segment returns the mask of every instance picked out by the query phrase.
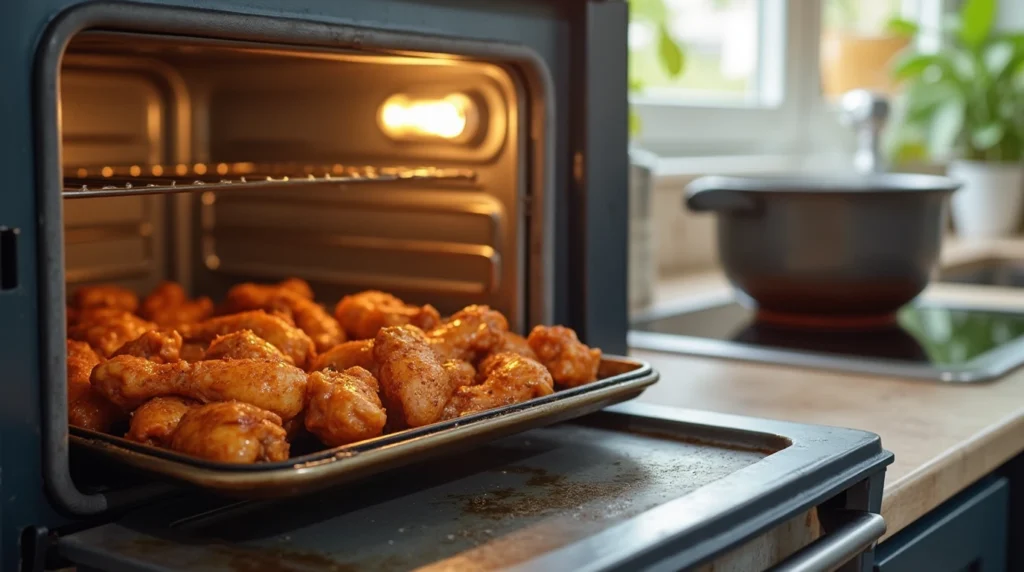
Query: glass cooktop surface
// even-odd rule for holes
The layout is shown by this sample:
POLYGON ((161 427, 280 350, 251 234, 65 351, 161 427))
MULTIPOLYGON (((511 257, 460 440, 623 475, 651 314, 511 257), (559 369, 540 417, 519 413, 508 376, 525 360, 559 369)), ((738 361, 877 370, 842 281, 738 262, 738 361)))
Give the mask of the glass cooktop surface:
POLYGON ((898 314, 897 325, 887 329, 860 331, 820 331, 755 323, 753 311, 732 300, 726 300, 694 307, 660 312, 635 319, 631 325, 630 345, 635 348, 743 360, 960 382, 986 381, 1001 376, 1024 363, 1024 313, 915 303, 904 307, 898 314))

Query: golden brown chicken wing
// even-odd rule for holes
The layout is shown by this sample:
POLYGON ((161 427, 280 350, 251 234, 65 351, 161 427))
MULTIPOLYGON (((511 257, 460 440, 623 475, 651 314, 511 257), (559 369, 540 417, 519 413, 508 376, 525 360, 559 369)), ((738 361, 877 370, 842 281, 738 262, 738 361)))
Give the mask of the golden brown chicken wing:
POLYGON ((389 427, 396 430, 427 425, 437 420, 453 391, 452 384, 439 356, 434 352, 425 334, 414 325, 382 327, 375 338, 374 355, 379 367, 379 379, 383 401, 388 413, 389 427))
POLYGON ((276 462, 286 460, 289 455, 289 446, 280 416, 243 402, 227 401, 198 406, 187 411, 181 418, 171 438, 170 448, 175 451, 212 461, 230 463, 276 462))
POLYGON ((180 330, 187 342, 213 341, 216 337, 243 330, 250 330, 259 337, 269 342, 292 359, 296 366, 305 367, 314 355, 314 343, 302 330, 288 324, 279 317, 272 316, 261 310, 257 310, 213 318, 197 324, 184 326, 180 330))
POLYGON ((311 300, 315 298, 312 288, 308 282, 299 278, 292 277, 282 281, 277 285, 281 288, 292 291, 304 298, 311 300))
POLYGON ((411 324, 425 330, 433 329, 440 321, 439 313, 433 306, 427 305, 421 307, 410 305, 390 294, 374 290, 370 290, 343 297, 336 306, 334 314, 349 338, 354 340, 373 339, 381 328, 411 324))
POLYGON ((379 373, 377 363, 374 358, 373 348, 374 340, 357 340, 341 343, 318 355, 310 367, 310 371, 317 371, 327 369, 332 369, 338 371, 343 371, 351 367, 358 366, 368 371, 376 377, 379 373))
POLYGON ((182 339, 176 330, 151 330, 144 333, 137 338, 122 345, 112 356, 127 355, 144 358, 157 363, 172 363, 180 360, 180 353, 182 346, 182 339))
POLYGON ((503 337, 503 341, 495 351, 495 353, 503 352, 507 353, 509 352, 518 354, 532 359, 537 360, 537 356, 530 346, 526 338, 513 332, 504 332, 503 337))
MULTIPOLYGON (((261 309, 272 313, 290 315, 295 325, 307 333, 314 342, 318 351, 324 351, 345 340, 345 335, 337 321, 321 306, 306 296, 298 282, 288 281, 278 285, 269 285, 249 283, 240 284, 231 288, 227 294, 225 305, 228 311, 236 312, 261 309)), ((308 284, 301 282, 307 289, 308 284)))
POLYGON ((572 329, 562 326, 536 326, 528 337, 528 343, 537 355, 539 360, 551 373, 556 384, 561 387, 570 388, 596 381, 602 354, 599 348, 592 349, 579 341, 577 335, 572 329))
POLYGON ((152 321, 162 327, 172 327, 199 322, 208 318, 212 315, 214 307, 211 299, 207 297, 200 297, 190 301, 181 285, 175 282, 163 281, 142 301, 140 313, 143 317, 152 321))
POLYGON ((335 447, 369 439, 381 435, 387 420, 387 415, 379 397, 377 380, 366 370, 360 367, 353 367, 341 372, 330 370, 313 372, 309 377, 308 404, 305 414, 305 426, 308 431, 319 438, 326 446, 335 447))
POLYGON ((486 377, 482 384, 459 387, 445 408, 441 418, 445 420, 525 401, 537 397, 549 395, 554 391, 552 377, 546 368, 536 361, 514 353, 496 354, 487 361, 486 368, 480 372, 486 377))
POLYGON ((451 385, 453 391, 459 387, 476 384, 477 370, 468 362, 456 359, 454 360, 448 360, 442 363, 442 366, 448 374, 451 385))
POLYGON ((294 365, 292 358, 286 355, 270 343, 249 330, 243 330, 216 337, 205 352, 203 359, 209 360, 224 359, 250 359, 279 361, 294 365))
POLYGON ((205 403, 236 400, 245 402, 270 411, 288 421, 303 410, 307 380, 306 372, 285 363, 261 360, 247 360, 180 362, 165 364, 157 364, 142 358, 130 356, 117 356, 101 364, 94 369, 91 376, 92 387, 124 410, 133 410, 151 398, 174 395, 194 399, 205 403))
POLYGON ((124 414, 119 408, 93 389, 90 383, 91 371, 103 361, 90 346, 83 342, 67 340, 67 382, 68 424, 96 431, 108 432, 113 425, 124 418, 124 414))
POLYGON ((504 343, 508 327, 507 321, 501 313, 483 305, 471 305, 454 314, 438 327, 427 333, 435 350, 444 359, 458 359, 475 363, 504 343))
POLYGON ((126 311, 105 311, 94 313, 84 313, 79 316, 79 322, 68 329, 68 337, 75 340, 86 342, 91 346, 103 357, 109 357, 124 344, 137 338, 147 331, 156 329, 156 325, 126 311))
POLYGON ((91 308, 115 308, 129 312, 135 312, 139 305, 138 296, 129 289, 114 285, 80 286, 71 296, 71 306, 80 310, 91 308))
POLYGON ((173 396, 155 398, 146 402, 132 413, 129 430, 125 436, 127 439, 148 445, 168 448, 170 444, 171 438, 184 414, 193 408, 201 405, 199 401, 173 396))

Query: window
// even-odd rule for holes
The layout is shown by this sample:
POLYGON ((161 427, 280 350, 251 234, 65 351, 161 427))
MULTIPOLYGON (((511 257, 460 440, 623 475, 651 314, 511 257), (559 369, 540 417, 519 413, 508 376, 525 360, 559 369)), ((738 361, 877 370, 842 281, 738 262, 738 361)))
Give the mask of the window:
POLYGON ((838 124, 832 104, 837 96, 855 86, 892 92, 888 74, 888 62, 907 42, 885 32, 885 24, 894 15, 939 27, 945 0, 631 0, 630 42, 631 104, 637 123, 634 138, 640 145, 663 156, 743 154, 801 154, 816 146, 826 131, 829 138, 845 130, 838 124), (666 48, 659 36, 665 32, 681 46, 685 61, 682 75, 672 78, 662 64, 666 48))

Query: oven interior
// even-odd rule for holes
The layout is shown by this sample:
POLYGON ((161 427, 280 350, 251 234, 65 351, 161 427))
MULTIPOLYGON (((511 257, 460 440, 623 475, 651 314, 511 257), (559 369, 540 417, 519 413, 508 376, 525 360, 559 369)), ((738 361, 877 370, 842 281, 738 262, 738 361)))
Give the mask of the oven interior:
POLYGON ((292 275, 310 281, 321 302, 330 308, 344 293, 379 288, 416 303, 432 303, 444 314, 469 304, 489 304, 507 314, 512 327, 521 330, 529 320, 526 284, 531 277, 526 237, 532 223, 521 120, 526 106, 514 73, 496 64, 444 55, 314 50, 177 37, 86 31, 71 39, 59 70, 65 274, 67 292, 85 284, 116 283, 145 294, 162 280, 180 281, 191 296, 207 295, 217 301, 231 285, 246 281, 275 281, 292 275), (165 183, 170 177, 178 187, 202 179, 210 189, 181 192, 165 183), (305 184, 304 178, 334 176, 355 179, 349 183, 305 184))

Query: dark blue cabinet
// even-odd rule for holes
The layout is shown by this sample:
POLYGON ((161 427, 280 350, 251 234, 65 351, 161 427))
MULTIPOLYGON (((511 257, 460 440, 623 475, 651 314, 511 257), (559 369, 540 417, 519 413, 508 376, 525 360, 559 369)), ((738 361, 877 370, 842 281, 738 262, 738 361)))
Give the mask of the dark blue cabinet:
POLYGON ((1009 519, 1010 480, 1003 476, 990 476, 961 493, 878 546, 875 555, 875 572, 1002 572, 1007 570, 1007 543, 1009 519))

